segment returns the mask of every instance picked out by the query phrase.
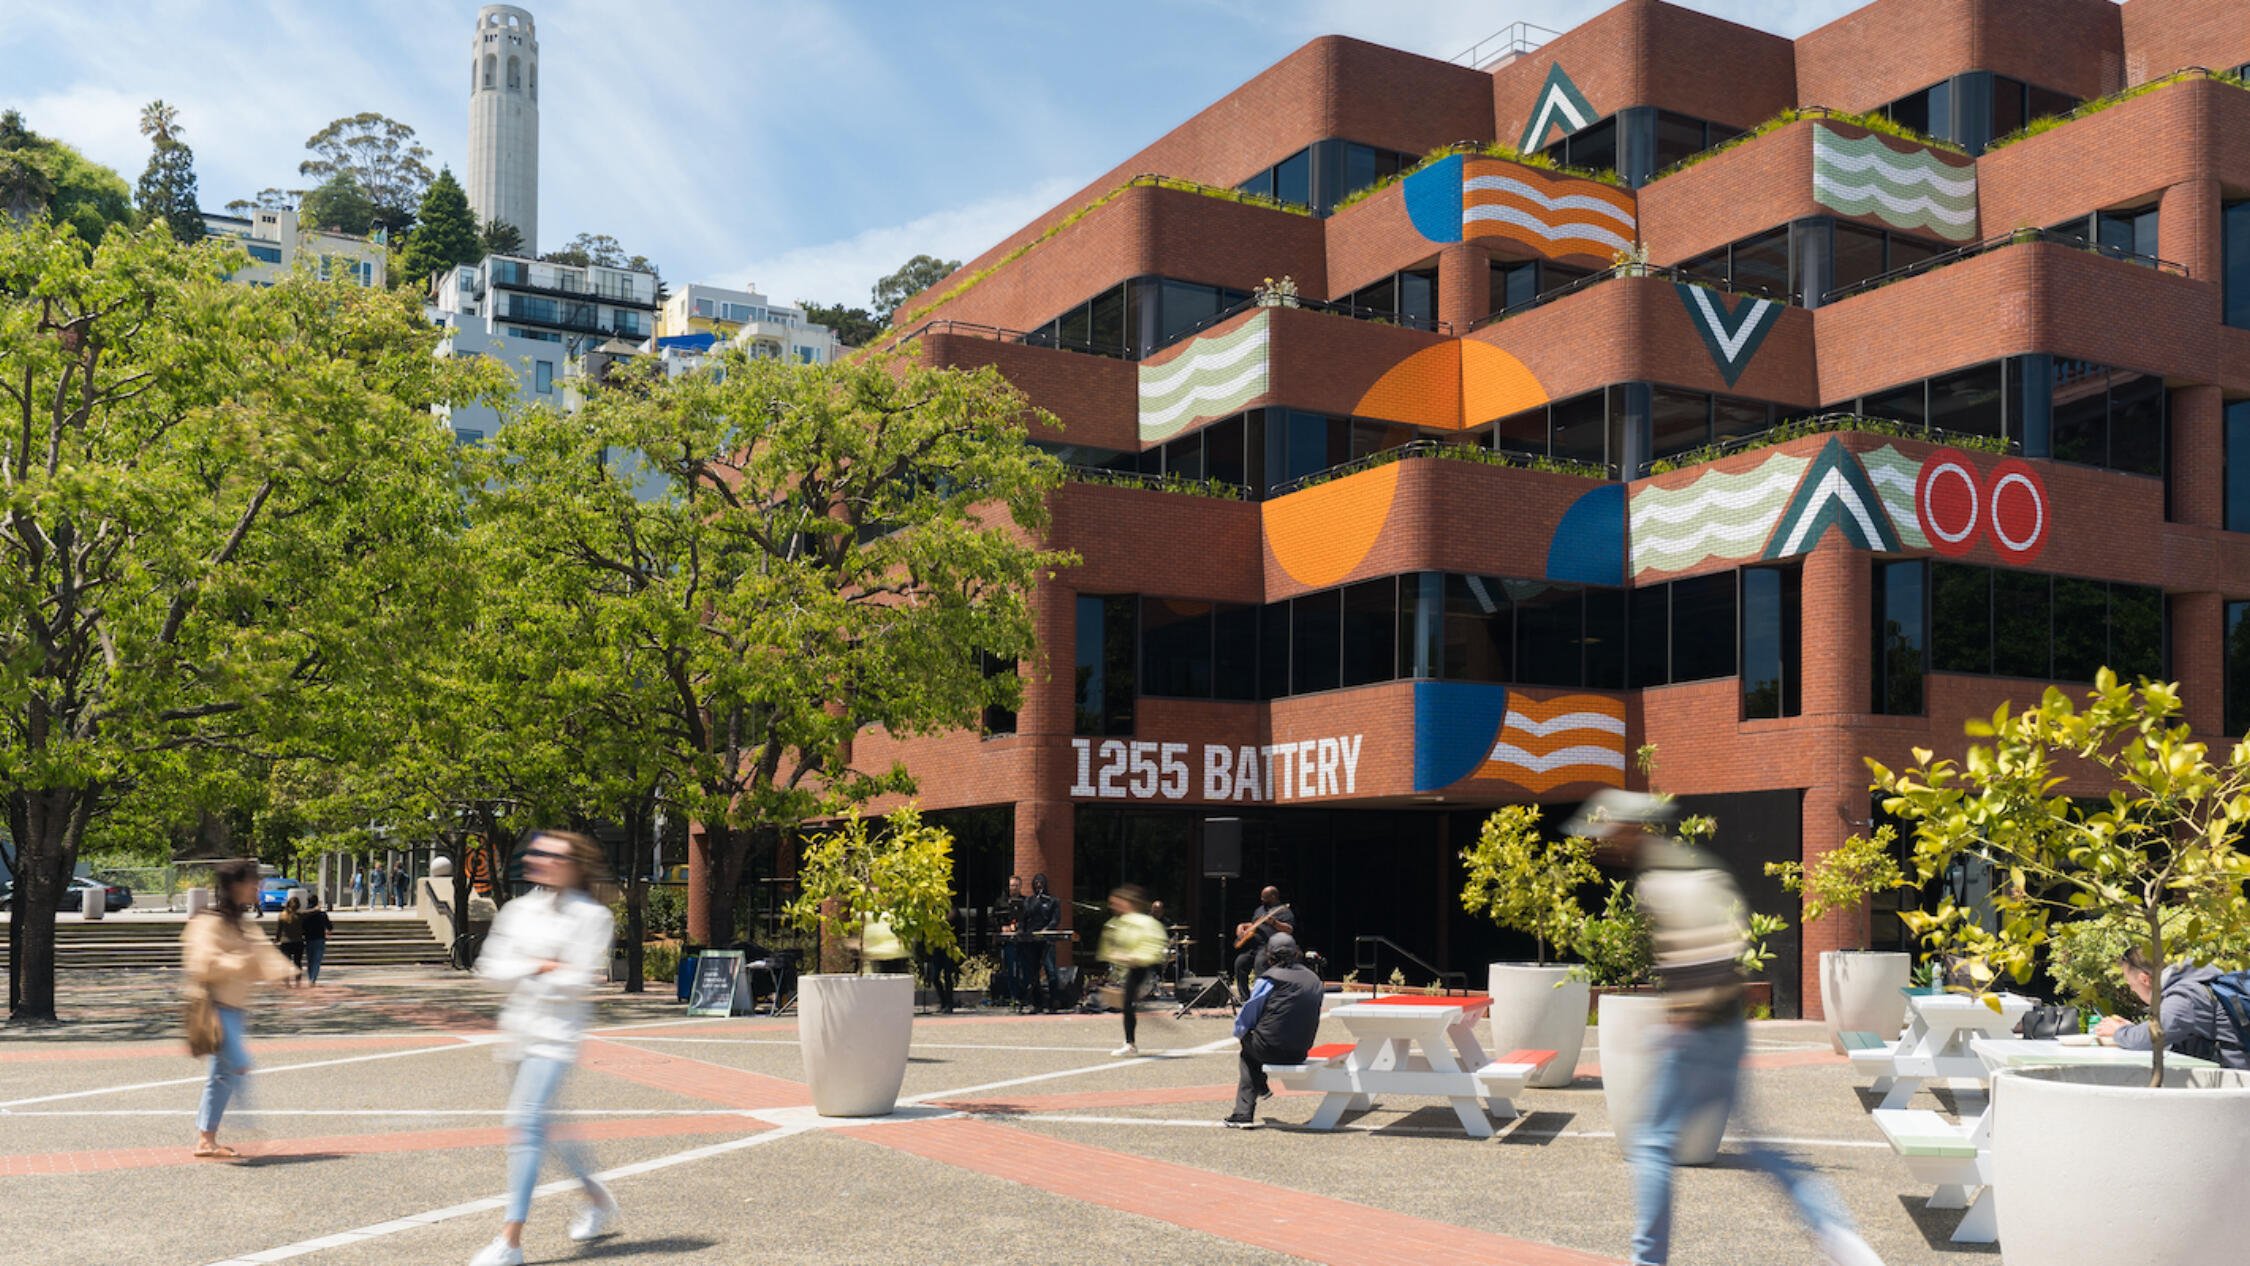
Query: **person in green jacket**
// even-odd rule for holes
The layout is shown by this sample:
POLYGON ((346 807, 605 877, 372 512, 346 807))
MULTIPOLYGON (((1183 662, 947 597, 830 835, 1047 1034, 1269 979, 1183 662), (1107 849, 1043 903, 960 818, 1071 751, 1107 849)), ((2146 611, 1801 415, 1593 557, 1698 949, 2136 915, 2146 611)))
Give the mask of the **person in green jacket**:
POLYGON ((1145 890, 1130 884, 1115 889, 1109 896, 1110 919, 1103 926, 1098 952, 1099 959, 1125 968, 1121 1005, 1125 1043, 1111 1054, 1116 1057, 1137 1057, 1136 1032, 1136 1000, 1153 971, 1165 960, 1169 939, 1165 927, 1148 913, 1150 903, 1145 890))

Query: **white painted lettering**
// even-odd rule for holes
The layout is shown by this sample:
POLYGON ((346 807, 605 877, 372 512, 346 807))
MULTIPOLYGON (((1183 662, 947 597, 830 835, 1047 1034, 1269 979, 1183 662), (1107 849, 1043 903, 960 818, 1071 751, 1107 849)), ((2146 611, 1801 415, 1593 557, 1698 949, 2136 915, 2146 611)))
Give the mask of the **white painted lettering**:
POLYGON ((1207 800, 1226 800, 1232 798, 1234 793, 1234 780, 1231 774, 1232 753, 1230 749, 1222 745, 1211 745, 1204 748, 1203 798, 1207 800))
POLYGON ((1337 772, 1340 761, 1339 746, 1335 738, 1323 738, 1318 740, 1317 752, 1318 792, 1323 796, 1339 794, 1337 772))
POLYGON ((1236 767, 1237 778, 1234 799, 1261 802, 1265 796, 1264 788, 1266 784, 1261 767, 1261 749, 1253 746, 1243 746, 1240 751, 1236 767))
POLYGON ((1090 778, 1091 740, 1077 737, 1073 741, 1076 757, 1076 777, 1069 794, 1075 797, 1091 797, 1097 794, 1090 778))
POLYGON ((1296 753, 1295 758, 1296 771, 1295 786, 1298 798, 1314 798, 1320 794, 1315 779, 1316 769, 1315 765, 1317 740, 1304 740, 1294 745, 1296 753))
POLYGON ((1342 738, 1338 741, 1343 764, 1345 794, 1356 794, 1356 771, 1364 735, 1352 735, 1342 738))
POLYGON ((1268 800, 1290 800, 1293 787, 1290 771, 1295 749, 1293 744, 1278 744, 1267 749, 1271 763, 1268 772, 1268 800))

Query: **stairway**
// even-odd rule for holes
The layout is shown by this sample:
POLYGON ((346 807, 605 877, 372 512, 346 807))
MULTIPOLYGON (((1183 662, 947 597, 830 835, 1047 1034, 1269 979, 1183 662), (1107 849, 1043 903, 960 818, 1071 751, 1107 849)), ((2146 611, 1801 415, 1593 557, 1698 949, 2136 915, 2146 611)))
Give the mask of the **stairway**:
MULTIPOLYGON (((172 968, 180 965, 179 940, 185 918, 114 915, 92 924, 68 915, 57 917, 57 969, 70 970, 113 968, 172 968)), ((448 948, 435 940, 422 918, 402 915, 398 917, 337 917, 333 924, 325 960, 327 966, 445 966, 448 948)), ((0 972, 5 972, 11 947, 5 920, 0 920, 0 972)), ((257 922, 269 937, 274 936, 275 915, 268 913, 257 922)))

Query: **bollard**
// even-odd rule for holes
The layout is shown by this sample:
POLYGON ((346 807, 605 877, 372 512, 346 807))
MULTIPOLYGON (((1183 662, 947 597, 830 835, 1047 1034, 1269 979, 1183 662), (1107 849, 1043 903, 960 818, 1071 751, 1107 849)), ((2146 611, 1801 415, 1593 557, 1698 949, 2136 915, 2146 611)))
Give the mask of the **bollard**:
POLYGON ((186 890, 186 912, 192 919, 210 906, 210 889, 200 885, 186 890))
POLYGON ((106 913, 106 889, 96 887, 83 890, 81 908, 82 919, 89 921, 100 921, 106 913))

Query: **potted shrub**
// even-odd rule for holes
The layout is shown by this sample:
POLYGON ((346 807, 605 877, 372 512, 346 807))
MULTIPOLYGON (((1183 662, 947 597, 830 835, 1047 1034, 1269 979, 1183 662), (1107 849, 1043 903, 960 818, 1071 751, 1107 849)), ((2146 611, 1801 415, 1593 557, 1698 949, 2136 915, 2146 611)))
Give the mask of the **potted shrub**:
MULTIPOLYGON (((945 829, 923 823, 915 809, 907 806, 893 812, 874 830, 855 809, 833 830, 808 838, 798 865, 798 896, 785 908, 788 920, 803 931, 822 933, 824 942, 848 944, 855 958, 866 930, 880 919, 904 942, 959 956, 950 920, 952 838, 945 829)), ((859 974, 808 974, 799 979, 798 1022, 801 1052, 816 1111, 822 1116, 857 1117, 885 1115, 894 1109, 907 1065, 913 1015, 914 981, 910 974, 868 974, 864 960, 859 974)))
POLYGON ((1554 1050, 1556 1057, 1526 1083, 1535 1087, 1561 1087, 1571 1083, 1584 1041, 1589 1002, 1589 975, 1583 967, 1548 963, 1549 949, 1561 955, 1577 948, 1589 918, 1576 897, 1579 889, 1600 879, 1590 842, 1578 836, 1554 842, 1540 835, 1541 808, 1531 805, 1510 805, 1495 812, 1484 822, 1477 843, 1460 854, 1467 872, 1461 898, 1465 911, 1485 914, 1500 926, 1534 937, 1535 962, 1488 965, 1489 1021, 1494 1056, 1518 1049, 1554 1050))
MULTIPOLYGON (((2179 722, 2178 688, 2158 682, 2129 687, 2104 668, 2083 708, 2051 687, 2036 707, 1969 725, 1974 742, 1960 763, 1918 748, 1911 767, 1895 772, 1870 762, 1889 811, 1915 824, 1914 857, 1920 874, 1933 877, 1964 856, 1989 860, 2003 877, 1990 897, 1998 926, 1988 929, 1947 897, 1934 911, 1910 913, 1909 924, 1932 948, 1957 955, 1978 992, 2003 978, 2026 982, 2057 914, 2112 917, 2133 927, 2131 939, 2158 969, 2220 955, 2250 932, 2250 860, 2241 847, 2250 819, 2250 742, 2239 743, 2220 761, 2179 722), (2075 800, 2061 790, 2072 772, 2090 773, 2108 784, 2105 800, 2075 800)), ((2250 1087, 2241 1075, 2167 1071, 2160 1015, 2154 1015, 2151 1071, 2059 1067, 2002 1072, 1994 1081, 1992 1168, 2003 1260, 2021 1265, 2080 1259, 2088 1227, 2106 1227, 2128 1237, 2135 1261, 2196 1262, 2239 1259, 2236 1158, 2250 1132, 2250 1087)))
MULTIPOLYGON (((1822 951, 1819 957, 1821 1004, 1832 1047, 1839 1055, 1845 1051, 1842 1033, 1867 1030, 1894 1039, 1906 1023, 1907 1004, 1902 990, 1909 985, 1913 967, 1912 954, 1870 950, 1862 930, 1854 948, 1822 951)), ((1854 835, 1807 866, 1794 862, 1767 863, 1766 873, 1779 878, 1786 890, 1803 897, 1803 924, 1808 927, 1834 913, 1854 920, 1872 894, 1912 886, 1896 860, 1896 829, 1885 825, 1871 837, 1854 835)))

